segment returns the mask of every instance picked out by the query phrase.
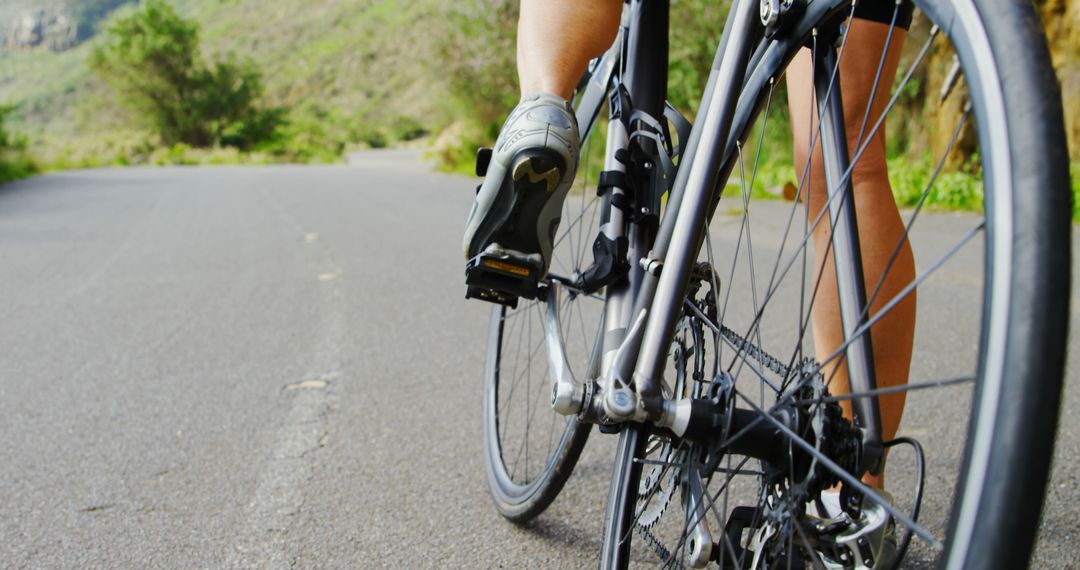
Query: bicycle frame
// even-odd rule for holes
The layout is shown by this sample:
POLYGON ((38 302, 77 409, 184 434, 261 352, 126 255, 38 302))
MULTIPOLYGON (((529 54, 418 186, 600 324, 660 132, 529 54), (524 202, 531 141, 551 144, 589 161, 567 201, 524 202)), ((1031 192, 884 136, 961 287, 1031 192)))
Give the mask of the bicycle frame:
MULTIPOLYGON (((733 169, 736 145, 743 137, 759 103, 738 99, 742 92, 755 93, 776 79, 767 70, 783 68, 778 55, 793 51, 776 41, 752 53, 766 35, 759 13, 759 0, 734 0, 693 128, 683 150, 664 215, 655 232, 648 224, 634 223, 613 202, 618 187, 605 196, 601 229, 609 238, 628 237, 632 266, 627 280, 609 286, 604 321, 597 344, 600 353, 596 387, 575 382, 560 348, 549 346, 553 385, 553 406, 562 413, 578 413, 585 420, 608 422, 649 422, 683 436, 696 413, 691 401, 664 399, 661 374, 666 364, 668 345, 683 307, 683 300, 704 233, 726 181, 733 169)), ((593 67, 589 85, 579 99, 578 118, 584 137, 591 129, 610 88, 624 85, 635 109, 662 118, 667 74, 668 0, 629 0, 621 32, 614 46, 593 67)), ((824 155, 839 299, 849 383, 855 393, 876 389, 870 334, 855 335, 866 322, 866 297, 847 150, 840 145, 824 155)), ((844 142, 843 110, 837 73, 816 73, 815 84, 822 134, 844 142)), ((862 469, 879 472, 882 450, 880 413, 875 397, 854 399, 856 422, 864 432, 862 469)), ((615 155, 629 146, 629 135, 620 120, 610 121, 605 170, 627 171, 615 155)), ((638 197, 636 204, 657 204, 665 186, 656 170, 646 167, 625 174, 651 194, 638 197)), ((809 12, 801 21, 820 21, 823 15, 838 14, 851 5, 848 0, 827 0, 796 6, 809 12)), ((836 50, 830 46, 817 52, 817 69, 836 70, 836 50)), ((557 303, 549 303, 548 318, 557 333, 557 303)), ((553 284, 548 295, 555 295, 558 287, 553 284)))

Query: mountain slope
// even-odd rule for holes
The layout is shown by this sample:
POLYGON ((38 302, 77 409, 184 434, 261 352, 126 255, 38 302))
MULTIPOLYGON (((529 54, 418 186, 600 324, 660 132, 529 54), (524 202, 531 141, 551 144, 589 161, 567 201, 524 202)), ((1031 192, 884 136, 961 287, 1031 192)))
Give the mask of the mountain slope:
MULTIPOLYGON (((211 60, 234 57, 254 59, 264 71, 268 103, 296 108, 300 114, 348 131, 344 138, 361 139, 366 131, 407 118, 427 124, 433 123, 440 81, 432 71, 433 40, 439 36, 440 6, 435 0, 404 2, 381 0, 344 0, 312 3, 305 0, 179 0, 173 3, 180 13, 201 23, 203 53, 211 60)), ((86 62, 96 40, 92 38, 71 50, 55 53, 44 50, 0 50, 0 101, 16 105, 12 125, 31 136, 38 151, 51 156, 105 140, 138 137, 126 112, 114 101, 111 93, 89 72, 86 62)))

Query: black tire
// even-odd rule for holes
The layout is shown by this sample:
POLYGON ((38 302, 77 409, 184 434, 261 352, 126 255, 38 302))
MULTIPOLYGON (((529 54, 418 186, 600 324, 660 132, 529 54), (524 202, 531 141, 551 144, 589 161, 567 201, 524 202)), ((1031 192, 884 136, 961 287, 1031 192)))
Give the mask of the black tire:
MULTIPOLYGON (((585 294, 561 286, 556 293, 558 329, 562 333, 548 340, 550 329, 545 326, 549 301, 546 291, 534 301, 519 300, 517 308, 497 306, 493 310, 489 326, 487 355, 484 376, 484 454, 488 483, 497 510, 509 520, 520 523, 527 522, 544 511, 560 492, 573 470, 590 433, 591 425, 558 414, 551 407, 551 388, 548 364, 548 342, 561 344, 571 371, 578 381, 593 380, 598 374, 600 354, 596 343, 604 315, 605 291, 585 294)), ((560 224, 555 236, 550 273, 567 279, 584 272, 593 261, 591 245, 599 230, 602 204, 594 191, 581 183, 566 197, 560 224)), ((589 178, 589 137, 585 131, 586 139, 578 172, 583 181, 589 178)))
MULTIPOLYGON (((988 443, 977 449, 973 436, 965 453, 964 468, 956 489, 972 500, 954 504, 948 536, 955 537, 963 525, 971 548, 950 550, 942 565, 949 568, 1026 568, 1034 544, 1053 453, 1067 345, 1070 290, 1072 200, 1060 89, 1040 20, 1031 2, 1020 0, 985 0, 977 5, 997 67, 1010 147, 1012 226, 1003 239, 1012 244, 1012 254, 1004 260, 1010 265, 1007 329, 999 347, 990 346, 989 334, 984 332, 981 342, 983 353, 1000 351, 1003 356, 998 386, 980 381, 974 398, 980 404, 971 419, 970 431, 986 436, 988 443), (993 426, 984 431, 976 427, 985 419, 993 426)), ((993 314, 988 292, 984 315, 993 314)))
MULTIPOLYGON (((517 477, 513 463, 503 455, 503 447, 507 440, 505 432, 500 434, 500 424, 508 421, 505 413, 500 416, 500 387, 506 387, 501 378, 503 341, 506 307, 495 307, 492 312, 487 362, 485 370, 484 423, 485 460, 489 487, 497 510, 509 520, 520 523, 527 522, 544 511, 559 493, 572 472, 587 440, 591 426, 578 422, 576 418, 560 419, 549 406, 542 414, 545 421, 550 418, 559 422, 557 427, 548 433, 559 440, 547 450, 540 470, 529 471, 526 464, 524 477, 517 477)), ((540 393, 549 393, 546 383, 541 382, 540 393)), ((548 399, 541 398, 538 404, 548 407, 548 399)))
MULTIPOLYGON (((922 15, 936 22, 958 56, 980 152, 979 172, 986 189, 981 320, 972 337, 977 347, 969 391, 957 401, 972 398, 966 438, 939 480, 956 480, 956 489, 935 488, 942 496, 942 520, 927 524, 944 547, 940 553, 926 547, 914 552, 921 562, 947 568, 1026 568, 1035 538, 1052 453, 1064 370, 1070 284, 1071 193, 1060 94, 1039 20, 1030 1, 1012 0, 914 0, 922 15)), ((607 506, 600 568, 617 568, 650 564, 681 565, 679 539, 660 548, 634 535, 641 467, 648 427, 629 426, 620 438, 607 506), (670 561, 648 556, 655 552, 670 554, 670 561)), ((780 77, 794 52, 778 54, 759 49, 753 60, 761 76, 750 74, 736 116, 735 131, 744 143, 771 99, 771 78, 780 77)), ((850 2, 813 2, 809 13, 826 14, 830 20, 850 9, 850 2)), ((787 44, 797 50, 821 23, 807 21, 791 28, 798 35, 787 44)), ((676 513, 673 537, 686 527, 685 517, 676 505, 667 510, 676 513)), ((801 335, 794 350, 772 348, 784 358, 803 356, 801 335)), ((712 522, 714 538, 721 536, 728 512, 722 512, 712 522)), ((740 167, 732 140, 727 168, 738 176, 740 167)), ((721 311, 720 324, 738 330, 747 323, 726 322, 721 311)), ((753 309, 753 331, 765 309, 753 309)), ((952 408, 962 417, 969 413, 963 403, 952 408)), ((822 140, 826 150, 839 144, 834 140, 822 140)), ((953 399, 956 392, 939 392, 942 398, 953 399)), ((789 550, 799 538, 790 536, 789 550)), ((773 402, 786 394, 769 395, 773 402)), ((720 286, 735 289, 734 281, 720 286)), ((758 402, 768 410, 765 397, 758 402)))

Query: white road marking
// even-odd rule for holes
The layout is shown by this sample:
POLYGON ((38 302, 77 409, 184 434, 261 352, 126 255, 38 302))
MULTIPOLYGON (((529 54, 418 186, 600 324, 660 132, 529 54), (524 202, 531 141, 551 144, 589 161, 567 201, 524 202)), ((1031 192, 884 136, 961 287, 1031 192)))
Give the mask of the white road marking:
MULTIPOLYGON (((288 414, 277 428, 272 447, 253 497, 245 510, 233 547, 227 554, 228 566, 232 568, 293 568, 299 563, 298 553, 290 548, 289 533, 304 505, 306 491, 313 474, 318 451, 324 444, 330 432, 330 417, 335 405, 335 386, 339 385, 344 325, 341 308, 343 295, 339 282, 333 282, 327 287, 319 287, 313 290, 321 317, 316 338, 306 353, 298 354, 298 358, 311 359, 310 372, 298 381, 283 385, 280 396, 289 402, 288 414)), ((299 225, 267 192, 268 201, 290 224, 299 230, 299 225)), ((320 255, 312 262, 323 266, 334 263, 324 248, 318 248, 320 255)), ((332 281, 341 273, 341 269, 319 275, 319 281, 332 281)))
POLYGON ((325 389, 329 384, 329 380, 325 379, 309 379, 300 382, 289 384, 284 387, 284 391, 311 389, 325 389))
MULTIPOLYGON (((246 509, 234 549, 229 555, 229 566, 235 568, 291 568, 297 562, 287 543, 288 531, 303 506, 307 486, 312 477, 318 450, 324 445, 330 431, 330 417, 335 399, 333 388, 340 375, 336 360, 341 353, 342 320, 339 311, 333 309, 333 303, 324 301, 322 332, 310 353, 320 360, 325 372, 312 372, 301 381, 283 386, 282 396, 290 401, 288 414, 277 430, 272 448, 253 498, 246 509)), ((332 294, 320 296, 331 301, 339 296, 336 286, 332 294)))

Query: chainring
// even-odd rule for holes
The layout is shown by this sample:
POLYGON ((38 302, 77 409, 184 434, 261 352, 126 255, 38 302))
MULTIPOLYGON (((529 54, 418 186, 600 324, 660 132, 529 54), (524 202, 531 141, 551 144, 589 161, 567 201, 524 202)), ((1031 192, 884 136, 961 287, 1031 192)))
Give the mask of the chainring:
MULTIPOLYGON (((673 466, 663 466, 649 463, 643 470, 639 485, 637 506, 635 512, 636 526, 646 529, 652 528, 661 518, 675 495, 678 486, 681 469, 673 466)), ((660 460, 674 464, 680 464, 679 459, 673 456, 684 454, 674 452, 669 442, 656 438, 650 440, 648 446, 661 445, 660 460)))
MULTIPOLYGON (((798 423, 808 427, 807 439, 817 450, 846 467, 857 452, 849 449, 854 427, 842 417, 839 404, 828 401, 827 381, 813 357, 785 362, 764 351, 761 347, 717 321, 716 295, 712 291, 720 281, 707 263, 701 263, 694 269, 688 299, 692 305, 678 322, 669 350, 669 360, 675 371, 673 385, 664 384, 664 398, 714 398, 719 378, 726 378, 730 390, 735 390, 730 376, 717 370, 718 363, 706 363, 706 343, 714 348, 723 342, 742 354, 742 358, 755 361, 760 370, 775 373, 802 420, 798 423), (705 340, 707 330, 713 335, 709 342, 705 340)), ((710 477, 711 469, 701 459, 721 457, 725 452, 701 447, 705 445, 671 439, 667 436, 652 435, 647 444, 635 511, 637 532, 665 563, 682 568, 682 561, 671 559, 672 551, 649 532, 660 521, 682 486, 686 470, 692 463, 702 470, 702 478, 710 477)), ((768 567, 772 561, 785 559, 784 538, 804 515, 805 506, 819 491, 837 482, 816 459, 810 459, 792 481, 788 475, 762 476, 759 482, 770 512, 757 530, 746 537, 756 565, 768 567)), ((733 392, 725 398, 734 404, 733 392)))
MULTIPOLYGON (((675 496, 687 457, 686 448, 675 448, 669 438, 653 435, 647 445, 645 455, 649 463, 644 465, 638 491, 638 501, 635 510, 636 526, 643 529, 652 528, 660 519, 675 496)), ((695 376, 700 376, 698 363, 703 362, 700 326, 690 317, 684 317, 678 322, 669 353, 669 359, 675 367, 676 375, 673 389, 665 389, 665 397, 686 396, 695 388, 690 384, 695 376)))

